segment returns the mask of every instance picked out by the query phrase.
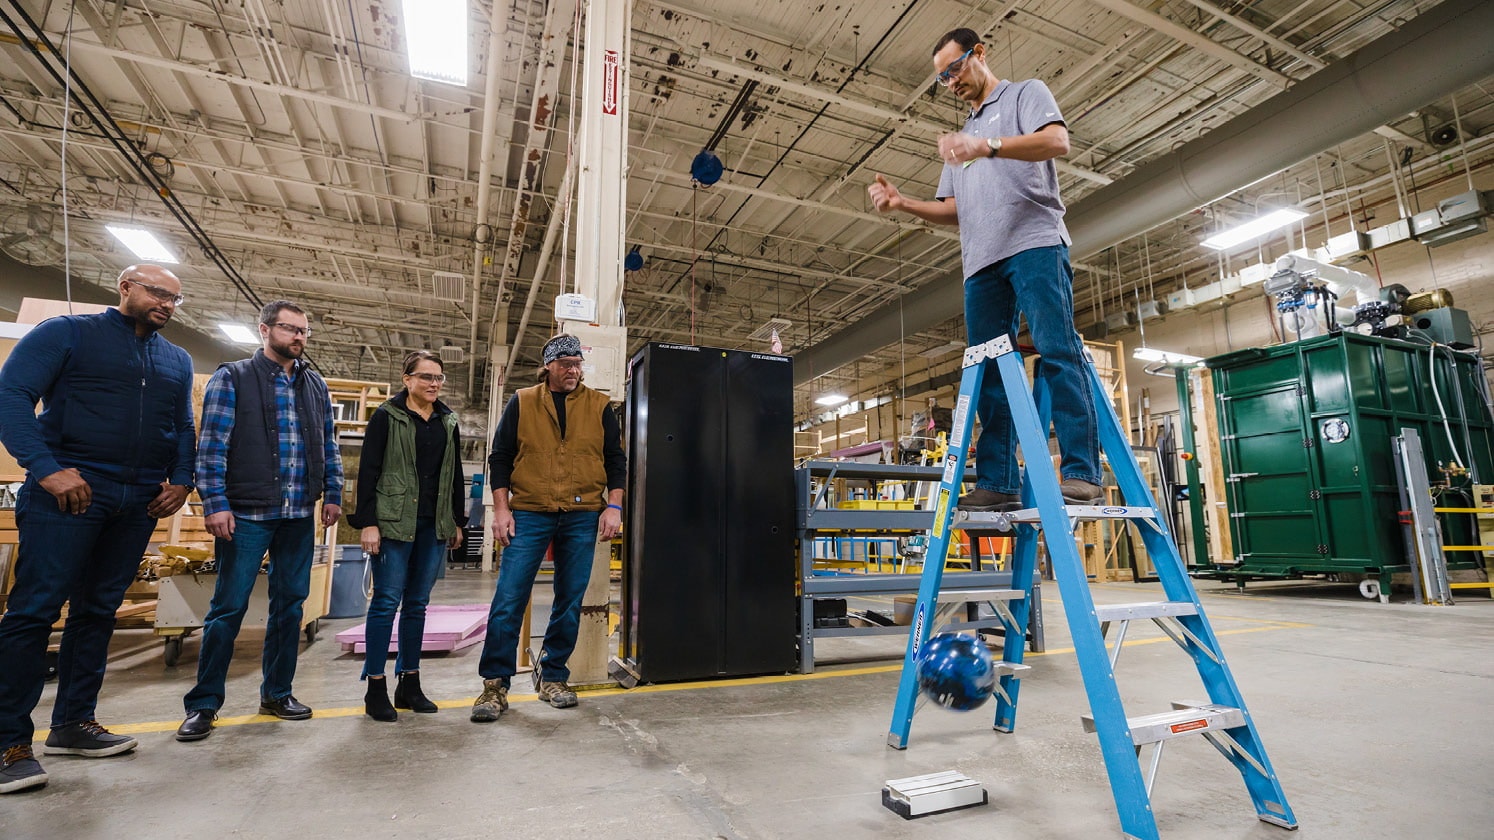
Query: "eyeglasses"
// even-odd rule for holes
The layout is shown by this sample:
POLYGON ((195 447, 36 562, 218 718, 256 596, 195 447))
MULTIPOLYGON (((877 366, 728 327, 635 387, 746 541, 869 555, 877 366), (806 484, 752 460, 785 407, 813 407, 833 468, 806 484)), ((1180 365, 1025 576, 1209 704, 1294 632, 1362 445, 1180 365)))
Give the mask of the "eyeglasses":
POLYGON ((282 322, 276 322, 273 326, 293 336, 302 336, 309 338, 312 332, 310 327, 302 327, 282 322))
POLYGON ((440 385, 445 383, 447 379, 446 375, 441 373, 422 373, 405 374, 408 376, 421 380, 422 382, 440 385))
POLYGON ((949 64, 945 69, 937 74, 936 78, 939 84, 947 87, 951 84, 953 79, 961 73, 965 65, 966 60, 973 54, 974 46, 954 61, 949 64))
POLYGON ((143 289, 152 297, 161 302, 169 302, 176 306, 180 306, 184 301, 184 296, 176 292, 160 287, 148 284, 129 278, 125 278, 125 282, 130 283, 143 289))
POLYGON ((583 365, 583 361, 579 359, 570 360, 564 359, 557 359, 556 362, 562 369, 573 370, 581 369, 583 365))

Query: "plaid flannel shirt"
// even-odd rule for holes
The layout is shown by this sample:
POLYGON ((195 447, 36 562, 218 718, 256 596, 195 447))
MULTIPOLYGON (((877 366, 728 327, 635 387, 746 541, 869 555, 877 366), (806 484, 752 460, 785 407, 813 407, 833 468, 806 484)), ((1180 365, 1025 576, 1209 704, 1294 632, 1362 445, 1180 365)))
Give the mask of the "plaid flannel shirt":
MULTIPOLYGON (((296 360, 289 376, 281 369, 275 373, 274 386, 279 437, 279 474, 286 493, 280 504, 273 507, 242 507, 231 511, 237 516, 256 521, 312 516, 319 496, 325 504, 341 505, 343 473, 330 397, 324 393, 325 406, 324 451, 325 470, 323 488, 307 488, 307 447, 294 406, 296 377, 303 375, 307 363, 296 360)), ((198 451, 198 490, 204 504, 204 516, 231 510, 226 494, 227 453, 236 413, 236 396, 229 371, 220 368, 211 378, 205 391, 198 451)))

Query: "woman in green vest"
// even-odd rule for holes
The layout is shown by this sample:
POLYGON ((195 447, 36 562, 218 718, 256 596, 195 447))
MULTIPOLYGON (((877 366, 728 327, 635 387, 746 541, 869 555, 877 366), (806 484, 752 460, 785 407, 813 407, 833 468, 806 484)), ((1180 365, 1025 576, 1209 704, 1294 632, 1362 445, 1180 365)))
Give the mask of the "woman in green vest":
POLYGON ((398 708, 433 714, 438 709, 422 692, 418 673, 427 605, 447 548, 459 548, 466 519, 457 417, 438 397, 446 378, 440 356, 426 349, 409 353, 403 364, 403 389, 377 408, 366 429, 357 483, 357 508, 348 521, 361 530, 361 545, 372 559, 374 590, 367 615, 365 664, 362 672, 367 681, 364 712, 376 721, 396 721, 398 708), (396 610, 400 616, 396 672, 398 683, 391 703, 384 675, 396 610))

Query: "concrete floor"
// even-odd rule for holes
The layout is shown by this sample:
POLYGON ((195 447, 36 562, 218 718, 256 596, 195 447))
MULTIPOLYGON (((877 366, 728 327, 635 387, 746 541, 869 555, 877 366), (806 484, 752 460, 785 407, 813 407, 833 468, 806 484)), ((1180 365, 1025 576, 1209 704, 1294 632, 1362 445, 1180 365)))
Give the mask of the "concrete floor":
MULTIPOLYGON (((990 708, 962 715, 927 706, 916 717, 908 751, 884 747, 903 643, 900 637, 822 640, 818 673, 586 693, 579 708, 559 711, 538 703, 521 677, 511 710, 495 725, 472 725, 465 714, 477 689, 478 647, 425 661, 424 683, 443 711, 379 724, 361 715, 360 657, 342 654, 332 635, 360 620, 324 621, 321 639, 303 650, 295 694, 317 710, 312 721, 283 722, 250 714, 256 710, 260 633, 246 630, 231 674, 224 720, 207 741, 182 745, 171 738, 195 670, 196 642, 189 640, 180 666, 164 667, 159 642, 147 630, 117 633, 99 713, 106 726, 140 737, 138 751, 110 759, 43 757, 52 782, 44 789, 0 797, 0 838, 493 838, 924 838, 1064 838, 1121 836, 1098 748, 1077 720, 1088 708, 1055 587, 1047 589, 1048 653, 1031 656, 1016 734, 991 732, 990 708), (990 805, 905 822, 879 804, 884 780, 947 769, 959 770, 987 787, 990 805)), ((1258 821, 1235 771, 1201 738, 1173 741, 1152 796, 1163 838, 1465 838, 1494 836, 1494 765, 1487 731, 1494 691, 1494 601, 1474 595, 1452 609, 1366 602, 1349 586, 1286 584, 1246 590, 1201 582, 1204 601, 1302 828, 1294 835, 1258 821)), ((1169 700, 1202 696, 1183 654, 1149 625, 1132 629, 1121 663, 1122 690, 1132 714, 1164 710, 1169 700)), ((493 581, 477 572, 455 572, 435 590, 438 604, 486 601, 493 581)), ((1091 587, 1101 604, 1157 599, 1157 586, 1116 583, 1091 587)), ((50 686, 35 717, 44 728, 53 694, 50 686)))

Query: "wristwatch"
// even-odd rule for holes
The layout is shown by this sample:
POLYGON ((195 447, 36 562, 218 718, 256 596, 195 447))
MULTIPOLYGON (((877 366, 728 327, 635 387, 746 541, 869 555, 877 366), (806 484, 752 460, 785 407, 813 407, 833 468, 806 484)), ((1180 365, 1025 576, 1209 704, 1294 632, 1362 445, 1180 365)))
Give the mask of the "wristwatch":
POLYGON ((988 137, 984 139, 989 150, 989 157, 998 157, 1002 145, 1002 141, 1000 137, 988 137))

